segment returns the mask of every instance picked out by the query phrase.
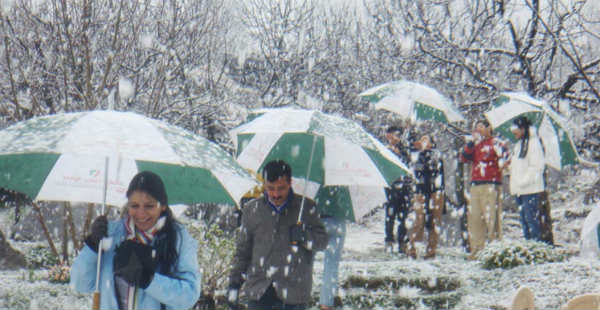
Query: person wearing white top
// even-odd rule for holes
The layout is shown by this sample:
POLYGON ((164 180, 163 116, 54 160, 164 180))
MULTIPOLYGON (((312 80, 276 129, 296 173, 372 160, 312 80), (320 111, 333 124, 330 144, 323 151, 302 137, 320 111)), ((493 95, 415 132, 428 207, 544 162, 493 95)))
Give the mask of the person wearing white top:
POLYGON ((514 146, 510 166, 510 193, 515 196, 516 202, 520 209, 521 222, 525 239, 541 240, 540 209, 540 202, 541 194, 544 190, 544 170, 545 164, 543 148, 534 127, 531 127, 531 123, 526 117, 522 116, 515 119, 511 128, 512 132, 518 140, 514 146))

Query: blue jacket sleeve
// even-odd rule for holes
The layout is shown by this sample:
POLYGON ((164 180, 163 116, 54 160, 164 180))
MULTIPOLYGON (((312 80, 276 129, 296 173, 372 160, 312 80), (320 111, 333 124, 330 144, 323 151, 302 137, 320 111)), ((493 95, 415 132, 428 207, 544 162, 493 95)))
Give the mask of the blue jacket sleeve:
POLYGON ((98 254, 86 245, 84 247, 74 261, 70 271, 70 284, 72 288, 81 293, 89 293, 95 291, 96 271, 98 254))
MULTIPOLYGON (((86 244, 81 250, 71 266, 70 277, 70 284, 73 289, 81 293, 89 293, 94 291, 96 287, 96 279, 98 254, 89 247, 86 244)), ((107 251, 111 251, 115 248, 113 242, 118 239, 118 227, 120 227, 121 223, 120 221, 109 221, 108 226, 108 238, 104 239, 109 244, 107 251)), ((107 262, 105 256, 106 250, 102 252, 102 269, 108 268, 106 267, 112 264, 112 262, 107 262)))
POLYGON ((174 309, 189 309, 194 305, 200 296, 201 288, 201 276, 198 265, 197 254, 198 247, 197 241, 192 238, 186 230, 182 228, 180 231, 181 241, 178 246, 179 250, 179 256, 175 277, 171 277, 156 273, 151 283, 145 290, 145 292, 160 302, 174 309))

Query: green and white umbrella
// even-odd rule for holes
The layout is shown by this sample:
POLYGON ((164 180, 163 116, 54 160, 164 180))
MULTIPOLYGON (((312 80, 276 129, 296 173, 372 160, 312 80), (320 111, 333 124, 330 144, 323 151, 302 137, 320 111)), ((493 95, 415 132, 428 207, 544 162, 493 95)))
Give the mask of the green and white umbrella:
POLYGON ((536 128, 540 138, 544 147, 546 164, 556 169, 560 170, 565 166, 579 163, 579 157, 576 149, 568 132, 565 119, 555 112, 544 102, 535 99, 524 93, 510 92, 502 93, 493 103, 493 108, 483 114, 489 121, 492 127, 503 136, 515 143, 516 140, 510 129, 514 119, 520 116, 526 116, 536 128))
POLYGON ((134 113, 109 111, 94 111, 92 112, 68 113, 40 117, 21 122, 0 131, 0 186, 24 193, 35 200, 93 202, 120 206, 126 203, 125 193, 129 182, 138 171, 149 170, 159 174, 165 183, 170 204, 186 204, 198 202, 236 204, 244 193, 256 184, 254 178, 238 165, 232 157, 217 145, 199 136, 178 127, 134 113), (104 179, 108 183, 104 189, 104 179))
POLYGON ((254 171, 260 171, 267 162, 277 159, 281 159, 289 163, 292 169, 294 191, 314 198, 321 185, 329 186, 333 185, 387 187, 400 176, 410 174, 406 165, 398 160, 396 156, 355 122, 344 118, 328 115, 318 111, 286 109, 264 109, 252 114, 254 117, 251 121, 229 131, 237 149, 237 160, 240 165, 254 171))
POLYGON ((404 80, 389 82, 369 89, 359 94, 359 96, 374 104, 376 109, 384 109, 395 113, 408 120, 415 121, 432 120, 445 123, 464 121, 463 117, 450 100, 434 89, 428 86, 422 84, 404 80))
POLYGON ((356 186, 322 186, 319 190, 314 198, 320 213, 347 220, 357 222, 375 208, 386 202, 386 197, 384 189, 380 187, 356 186))

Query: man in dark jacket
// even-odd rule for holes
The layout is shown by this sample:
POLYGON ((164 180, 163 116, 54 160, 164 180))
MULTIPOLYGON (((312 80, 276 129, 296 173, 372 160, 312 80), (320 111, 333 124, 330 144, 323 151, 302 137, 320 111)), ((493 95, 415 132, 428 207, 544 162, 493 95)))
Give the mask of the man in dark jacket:
MULTIPOLYGON (((394 239, 394 229, 395 221, 398 220, 397 232, 396 236, 398 244, 398 249, 399 253, 405 253, 408 240, 406 221, 410 209, 412 190, 412 180, 410 176, 405 176, 398 179, 392 183, 391 187, 385 189, 387 201, 384 206, 386 211, 385 224, 385 237, 386 249, 392 250, 394 239)), ((388 141, 388 148, 394 152, 405 164, 410 165, 410 153, 413 149, 410 145, 413 139, 413 135, 407 130, 405 137, 402 137, 403 133, 402 128, 394 126, 390 126, 386 131, 386 138, 388 141)))
POLYGON ((248 309, 306 309, 306 304, 311 298, 313 261, 314 251, 323 250, 327 247, 328 236, 315 208, 315 203, 309 199, 294 193, 291 187, 291 167, 282 160, 275 160, 266 164, 263 170, 264 188, 264 195, 245 204, 240 232, 234 257, 233 266, 230 276, 228 298, 231 303, 237 304, 238 291, 242 285, 245 293, 249 300, 248 309), (299 213, 303 213, 299 224, 299 213))

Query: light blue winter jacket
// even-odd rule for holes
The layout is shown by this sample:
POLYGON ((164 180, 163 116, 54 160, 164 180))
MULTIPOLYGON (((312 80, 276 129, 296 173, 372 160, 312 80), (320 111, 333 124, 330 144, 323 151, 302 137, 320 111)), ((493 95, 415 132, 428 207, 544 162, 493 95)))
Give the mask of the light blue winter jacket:
MULTIPOLYGON (((179 279, 163 275, 156 272, 152 281, 146 289, 138 289, 138 309, 160 309, 162 302, 169 309, 189 309, 194 305, 200 296, 201 286, 201 276, 198 265, 197 256, 197 241, 193 239, 182 225, 176 225, 178 233, 178 242, 177 247, 179 254, 175 274, 179 279)), ((116 295, 113 270, 113 261, 116 246, 126 239, 126 232, 122 220, 117 221, 110 221, 108 227, 108 236, 113 239, 110 248, 102 253, 101 262, 100 289, 100 309, 119 309, 116 295)), ((71 287, 82 293, 92 293, 95 289, 97 258, 98 254, 86 245, 75 259, 71 268, 71 287)))

